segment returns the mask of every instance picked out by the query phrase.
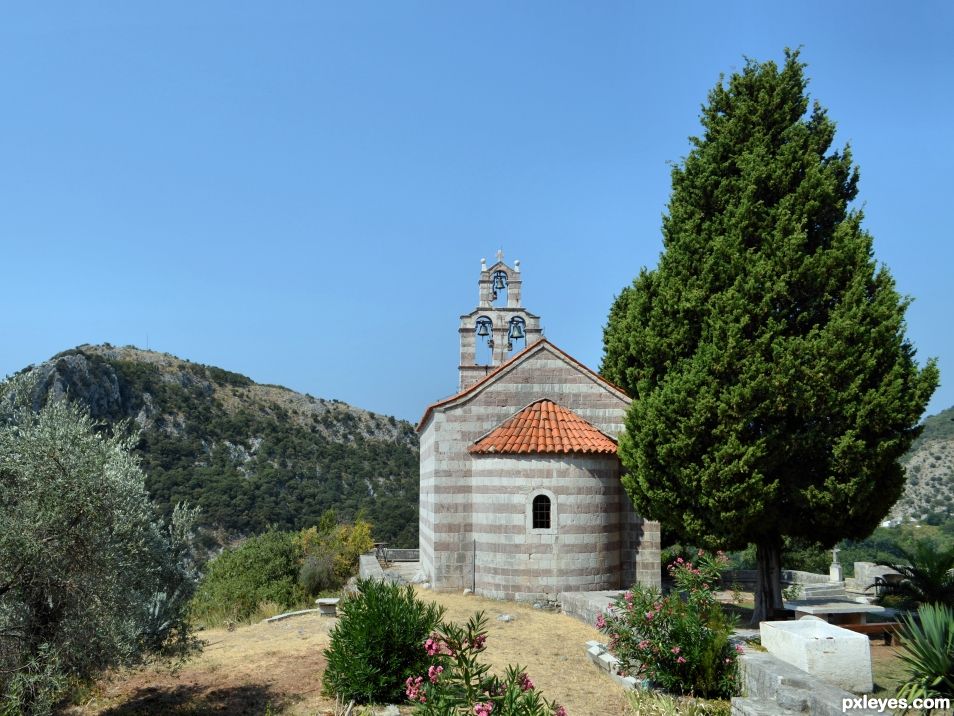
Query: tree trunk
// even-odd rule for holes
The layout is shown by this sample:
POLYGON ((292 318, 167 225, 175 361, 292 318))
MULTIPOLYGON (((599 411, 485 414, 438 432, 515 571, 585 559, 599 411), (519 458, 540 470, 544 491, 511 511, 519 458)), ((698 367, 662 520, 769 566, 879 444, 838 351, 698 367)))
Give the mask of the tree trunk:
POLYGON ((756 544, 757 576, 755 594, 755 606, 751 624, 755 626, 762 621, 773 619, 776 611, 783 608, 781 588, 781 560, 782 544, 780 538, 762 540, 756 544))

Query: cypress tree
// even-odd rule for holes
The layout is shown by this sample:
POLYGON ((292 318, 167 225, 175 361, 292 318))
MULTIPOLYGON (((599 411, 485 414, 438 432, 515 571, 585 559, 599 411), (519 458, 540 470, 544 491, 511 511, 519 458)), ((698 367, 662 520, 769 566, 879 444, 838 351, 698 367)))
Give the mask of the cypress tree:
POLYGON ((701 111, 702 137, 693 137, 691 153, 672 170, 672 193, 663 224, 664 250, 655 270, 644 269, 613 303, 604 335, 603 375, 626 388, 634 398, 619 445, 626 488, 638 511, 689 542, 735 549, 755 542, 759 572, 754 622, 781 608, 780 567, 783 536, 802 538, 829 548, 842 539, 867 537, 901 494, 905 477, 898 461, 919 432, 918 421, 939 380, 934 360, 919 369, 912 344, 905 338, 904 314, 910 299, 899 296, 888 270, 873 259, 872 237, 862 226, 862 211, 849 205, 857 195, 859 174, 848 148, 831 150, 836 126, 816 101, 809 112, 806 76, 797 51, 786 51, 784 66, 747 60, 744 70, 718 82, 701 111))

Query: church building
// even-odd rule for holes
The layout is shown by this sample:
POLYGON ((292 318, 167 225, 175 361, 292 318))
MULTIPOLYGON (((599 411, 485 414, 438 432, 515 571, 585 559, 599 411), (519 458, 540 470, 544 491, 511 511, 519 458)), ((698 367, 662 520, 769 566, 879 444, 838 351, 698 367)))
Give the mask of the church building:
POLYGON ((460 380, 457 394, 428 406, 420 423, 420 557, 422 571, 435 590, 471 589, 483 596, 511 599, 555 598, 559 592, 623 589, 635 583, 659 585, 659 525, 639 518, 621 484, 616 442, 630 398, 620 389, 543 338, 539 317, 522 308, 520 261, 508 267, 499 251, 494 266, 481 261, 478 308, 460 318, 460 380))

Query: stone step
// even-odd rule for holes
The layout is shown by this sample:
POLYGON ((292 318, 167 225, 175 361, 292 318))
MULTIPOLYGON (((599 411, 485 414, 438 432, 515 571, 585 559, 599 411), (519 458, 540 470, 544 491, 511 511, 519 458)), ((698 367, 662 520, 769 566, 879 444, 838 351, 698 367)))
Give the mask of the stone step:
POLYGON ((824 584, 815 584, 803 585, 801 591, 800 598, 809 598, 832 597, 839 596, 844 597, 846 594, 844 582, 835 582, 824 584))

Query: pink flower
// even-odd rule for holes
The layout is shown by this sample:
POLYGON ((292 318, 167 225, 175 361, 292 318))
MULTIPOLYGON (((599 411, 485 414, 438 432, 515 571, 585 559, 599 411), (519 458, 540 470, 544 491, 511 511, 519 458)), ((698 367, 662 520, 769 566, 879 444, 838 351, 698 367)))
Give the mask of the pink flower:
POLYGON ((628 591, 624 593, 624 600, 630 604, 633 600, 633 596, 632 592, 628 591))
POLYGON ((736 653, 741 654, 745 653, 744 652, 744 647, 741 646, 743 645, 737 644, 735 646, 736 653))
POLYGON ((520 684, 521 690, 525 692, 534 689, 534 683, 526 673, 522 673, 520 677, 520 684))
POLYGON ((595 624, 598 629, 603 629, 606 625, 605 619, 603 613, 598 613, 595 624))
POLYGON ((442 640, 432 637, 427 639, 424 643, 424 647, 428 656, 434 656, 440 654, 443 644, 442 640))
POLYGON ((647 621, 651 621, 655 615, 655 612, 651 611, 645 613, 645 617, 647 621))
POLYGON ((681 649, 680 648, 679 646, 676 646, 672 648, 671 651, 673 654, 679 654, 681 649))
POLYGON ((483 703, 479 703, 474 705, 474 712, 475 716, 489 716, 493 710, 494 706, 492 702, 485 702, 483 703))
POLYGON ((435 666, 431 665, 428 670, 428 677, 431 683, 436 683, 439 677, 443 670, 443 666, 435 666))
POLYGON ((684 561, 682 557, 678 557, 676 561, 678 564, 682 564, 684 561))
POLYGON ((475 638, 471 645, 473 649, 480 651, 484 647, 486 640, 486 634, 478 634, 475 638))
POLYGON ((423 677, 419 676, 417 677, 408 677, 405 682, 406 686, 405 693, 410 701, 420 700, 423 704, 425 701, 425 696, 420 693, 423 681, 423 677))
POLYGON ((680 656, 677 658, 677 662, 678 664, 682 664, 686 663, 686 659, 684 657, 680 656))
POLYGON ((638 643, 638 648, 641 649, 645 649, 649 646, 649 642, 647 640, 643 640, 638 643))
POLYGON ((554 712, 554 716, 567 716, 567 712, 564 706, 558 706, 554 712))

